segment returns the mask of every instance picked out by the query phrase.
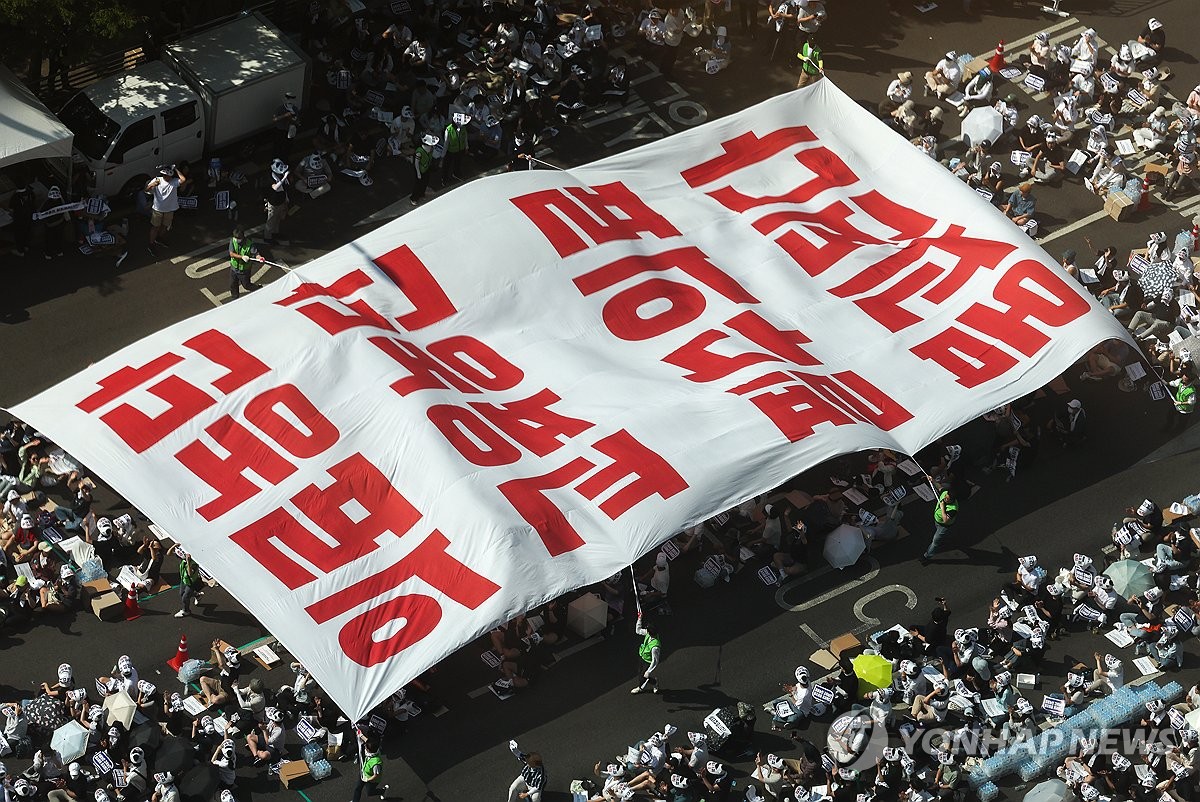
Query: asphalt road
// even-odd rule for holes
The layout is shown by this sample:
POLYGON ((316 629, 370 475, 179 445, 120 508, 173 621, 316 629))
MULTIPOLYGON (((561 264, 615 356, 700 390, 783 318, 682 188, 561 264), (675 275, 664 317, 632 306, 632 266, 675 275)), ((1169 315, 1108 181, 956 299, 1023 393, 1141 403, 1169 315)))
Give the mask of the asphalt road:
MULTIPOLYGON (((628 695, 639 662, 630 626, 567 656, 515 699, 500 701, 483 688, 492 677, 470 646, 442 664, 433 681, 447 712, 423 715, 406 735, 387 744, 392 791, 410 799, 500 798, 518 768, 504 745, 510 737, 546 755, 553 799, 562 799, 569 782, 669 721, 684 732, 729 698, 758 704, 776 695, 781 682, 823 642, 879 618, 881 629, 896 621, 925 621, 934 595, 948 596, 954 611, 953 625, 978 625, 994 592, 1022 554, 1038 553, 1047 567, 1064 564, 1077 549, 1097 554, 1119 510, 1149 494, 1163 503, 1195 492, 1197 428, 1168 442, 1160 431, 1162 412, 1145 397, 1091 385, 1076 389, 1090 409, 1092 437, 1081 449, 1060 453, 1051 447, 1012 484, 993 476, 965 507, 946 557, 923 569, 916 560, 930 532, 929 505, 917 501, 905 507, 908 537, 872 555, 880 567, 871 577, 866 563, 844 574, 828 572, 787 587, 780 601, 751 574, 704 592, 692 582, 690 557, 674 567, 673 615, 662 620, 667 653, 661 677, 666 692, 656 697, 628 695)), ((121 269, 82 257, 44 265, 5 257, 6 291, 0 294, 0 340, 6 368, 0 403, 17 402, 131 341, 221 302, 228 284, 222 258, 226 223, 208 211, 181 218, 170 249, 158 262, 144 254, 145 223, 135 223, 131 256, 121 269)), ((1150 14, 1166 22, 1169 45, 1177 46, 1198 30, 1190 1, 1063 3, 1073 19, 1047 18, 1030 5, 995 1, 982 17, 965 17, 953 1, 922 15, 905 2, 830 3, 830 19, 822 35, 828 73, 851 94, 873 106, 895 70, 924 71, 946 50, 990 52, 998 38, 1027 43, 1036 31, 1056 25, 1055 36, 1072 36, 1090 24, 1110 43, 1135 36, 1150 14)), ((241 646, 265 634, 220 589, 207 592, 198 617, 176 621, 174 593, 151 599, 139 621, 109 624, 81 614, 1 640, 0 699, 27 697, 66 658, 81 678, 107 672, 119 654, 129 653, 144 675, 171 684, 164 662, 173 655, 179 632, 187 632, 195 656, 216 636, 241 646)), ((586 161, 730 112, 794 86, 794 73, 766 66, 754 42, 739 40, 735 31, 734 64, 714 77, 682 59, 673 81, 637 66, 637 98, 628 109, 586 117, 582 129, 552 139, 541 157, 563 166, 586 161)), ((306 240, 274 249, 272 256, 294 266, 364 232, 407 209, 408 177, 398 165, 377 169, 372 189, 342 183, 330 196, 305 205, 294 223, 306 240)), ((1141 244, 1150 230, 1179 230, 1195 211, 1162 206, 1120 224, 1094 217, 1098 207, 1078 186, 1037 190, 1051 253, 1070 247, 1084 253, 1084 238, 1125 248, 1141 244)), ((273 781, 243 767, 238 801, 291 798, 273 781)), ((303 791, 311 800, 348 799, 354 768, 340 762, 334 778, 303 791)), ((1183 97, 1200 79, 1196 58, 1172 49, 1172 94, 1183 97)), ((1094 639, 1081 633, 1053 646, 1048 661, 1091 655, 1094 639)), ((762 733, 761 747, 791 755, 791 743, 762 733)), ((291 677, 254 670, 275 686, 291 677)), ((800 487, 821 487, 820 474, 798 480, 800 487)), ((102 492, 101 506, 119 509, 121 501, 102 492)), ((1045 101, 1027 97, 1027 107, 1045 111, 1045 101)), ((1195 663, 1196 646, 1184 649, 1195 663)))

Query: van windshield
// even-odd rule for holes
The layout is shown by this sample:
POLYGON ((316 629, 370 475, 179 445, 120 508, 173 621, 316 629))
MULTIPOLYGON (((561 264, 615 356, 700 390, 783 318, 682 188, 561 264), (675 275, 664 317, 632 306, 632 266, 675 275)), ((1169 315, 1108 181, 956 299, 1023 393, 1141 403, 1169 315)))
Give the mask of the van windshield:
POLYGON ((74 146, 91 159, 98 160, 104 156, 119 128, 118 124, 103 114, 84 93, 80 91, 69 101, 58 115, 60 119, 74 134, 74 146))

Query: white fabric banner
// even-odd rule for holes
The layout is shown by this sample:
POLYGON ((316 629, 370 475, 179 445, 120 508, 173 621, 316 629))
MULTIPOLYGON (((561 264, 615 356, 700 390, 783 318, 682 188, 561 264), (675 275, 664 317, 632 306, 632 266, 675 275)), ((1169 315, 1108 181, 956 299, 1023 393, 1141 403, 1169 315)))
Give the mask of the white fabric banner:
POLYGON ((1049 382, 1091 346, 1124 331, 1038 248, 986 202, 824 80, 716 122, 570 172, 522 172, 472 182, 255 293, 145 338, 13 410, 71 452, 171 534, 305 664, 334 700, 356 718, 439 659, 518 612, 614 573, 676 531, 769 488, 832 456, 883 445, 909 454, 963 422, 1049 382))

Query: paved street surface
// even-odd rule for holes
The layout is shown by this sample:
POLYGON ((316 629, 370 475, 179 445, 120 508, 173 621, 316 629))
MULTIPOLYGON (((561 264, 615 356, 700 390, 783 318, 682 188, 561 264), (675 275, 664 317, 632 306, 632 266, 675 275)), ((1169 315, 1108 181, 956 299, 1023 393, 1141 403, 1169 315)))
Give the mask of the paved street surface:
MULTIPOLYGON (((935 595, 947 596, 955 613, 950 626, 976 626, 1019 555, 1037 553, 1048 570, 1068 563, 1075 550, 1098 554, 1121 510, 1148 495, 1164 505, 1197 491, 1199 426, 1168 442, 1161 432, 1165 412, 1143 393, 1122 394, 1111 385, 1082 385, 1066 377, 1089 410, 1091 439, 1068 453, 1046 443, 1039 460, 1009 484, 993 473, 964 508, 945 556, 926 568, 916 561, 931 531, 928 503, 906 505, 905 536, 844 573, 823 571, 775 591, 747 572, 706 591, 690 582, 697 560, 687 555, 673 566, 672 615, 661 619, 666 652, 659 697, 629 695, 639 663, 631 622, 621 623, 615 635, 568 647, 532 687, 504 702, 485 689, 494 675, 477 659, 484 646, 468 647, 442 665, 431 680, 446 711, 424 713, 406 733, 384 742, 391 795, 416 800, 502 799, 519 766, 503 745, 511 738, 545 755, 552 801, 566 799, 569 782, 669 722, 686 733, 714 708, 737 698, 760 706, 823 643, 848 630, 866 634, 898 622, 926 622, 935 595)), ((134 222, 130 258, 120 267, 78 256, 46 264, 3 255, 7 285, 0 297, 0 343, 6 369, 0 404, 15 403, 148 333, 227 301, 226 222, 211 211, 179 214, 170 245, 156 261, 145 252, 146 222, 134 222)), ((1004 37, 1013 56, 1041 29, 1069 42, 1090 25, 1110 44, 1135 37, 1151 14, 1167 24, 1171 94, 1182 99, 1200 79, 1200 63, 1184 50, 1199 31, 1194 0, 1062 2, 1070 18, 1049 17, 1021 0, 982 3, 983 17, 964 17, 954 0, 925 15, 905 2, 829 0, 830 18, 821 35, 829 75, 851 95, 873 108, 896 70, 912 69, 915 82, 948 48, 983 55, 1004 37)), ((179 621, 174 590, 150 600, 137 622, 105 623, 83 614, 1 639, 0 702, 27 696, 66 659, 80 679, 107 673, 118 654, 130 654, 143 675, 165 687, 173 684, 166 666, 182 630, 198 657, 217 636, 235 645, 249 644, 266 633, 219 588, 202 597, 199 616, 179 621)), ((671 81, 638 63, 628 105, 585 115, 580 127, 547 141, 540 158, 565 167, 628 148, 743 108, 794 86, 794 71, 768 67, 754 45, 735 32, 734 64, 713 77, 682 56, 671 81)), ((269 250, 268 259, 297 266, 407 211, 408 167, 393 162, 376 169, 373 188, 343 182, 324 198, 304 203, 285 234, 292 242, 269 250)), ((1097 200, 1075 182, 1059 188, 1037 187, 1045 245, 1055 259, 1067 247, 1086 254, 1085 239, 1124 250, 1142 244, 1151 230, 1174 234, 1200 212, 1200 198, 1153 206, 1119 225, 1101 213, 1097 200)), ((1045 672, 1058 675, 1076 658, 1089 660, 1099 640, 1083 632, 1051 645, 1045 672)), ((355 765, 337 762, 334 778, 299 792, 307 800, 349 800, 355 765)), ((295 794, 246 766, 237 800, 293 799, 295 794)), ((796 745, 767 731, 767 714, 759 714, 759 745, 789 758, 796 745)), ((1025 117, 1031 108, 1049 112, 1047 101, 1015 87, 1025 117)), ((290 672, 252 672, 274 687, 291 682, 290 672)), ((797 479, 798 488, 823 490, 827 472, 797 479)), ((119 510, 122 502, 101 489, 98 508, 119 510)), ((267 267, 255 281, 274 281, 283 270, 267 267)), ((1200 652, 1189 638, 1186 660, 1195 666, 1200 652)), ((801 734, 823 742, 821 724, 801 734)), ((958 118, 949 114, 946 133, 957 133, 958 118)), ((260 170, 270 161, 261 150, 254 159, 260 170)), ((247 203, 247 222, 262 222, 247 203)), ((10 772, 28 762, 8 760, 10 772)))

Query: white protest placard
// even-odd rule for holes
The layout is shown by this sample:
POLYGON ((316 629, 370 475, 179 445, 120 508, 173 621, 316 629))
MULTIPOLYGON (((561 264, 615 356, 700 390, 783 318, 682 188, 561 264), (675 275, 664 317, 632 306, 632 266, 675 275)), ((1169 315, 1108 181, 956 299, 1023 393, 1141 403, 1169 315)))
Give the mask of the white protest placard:
POLYGON ((1029 73, 1024 77, 1023 85, 1031 92, 1037 93, 1045 90, 1045 79, 1042 77, 1033 73, 1029 73))
POLYGON ((918 497, 927 502, 931 502, 935 500, 936 497, 932 489, 928 484, 922 483, 914 486, 914 491, 918 497))
POLYGON ((853 504, 860 505, 867 501, 867 496, 855 487, 844 489, 842 495, 853 504))
POLYGON ((1129 380, 1135 382, 1146 376, 1147 374, 1145 369, 1141 362, 1133 362, 1125 367, 1125 371, 1129 380))
POLYGON ((1056 695, 1045 695, 1042 702, 1041 709, 1051 715, 1058 717, 1062 717, 1065 713, 1065 700, 1062 696, 1056 695))
POLYGON ((906 459, 898 463, 897 467, 902 471, 909 476, 923 475, 924 471, 916 462, 911 459, 906 459))
POLYGON ((678 532, 835 456, 881 447, 909 455, 971 419, 1048 384, 1097 343, 1130 334, 993 207, 848 97, 828 78, 732 115, 570 171, 518 171, 469 182, 258 290, 128 346, 12 410, 82 461, 139 510, 167 530, 304 664, 333 701, 355 721, 409 680, 497 624, 548 600, 612 575, 678 532), (940 270, 925 273, 928 249, 937 248, 940 270), (461 237, 464 209, 471 212, 471 237, 461 237))
POLYGON ((1015 150, 1010 153, 1010 162, 1015 165, 1022 167, 1027 165, 1031 162, 1032 158, 1031 153, 1021 150, 1015 150))

